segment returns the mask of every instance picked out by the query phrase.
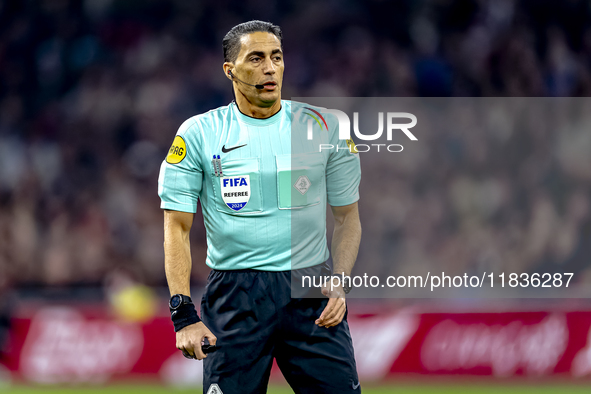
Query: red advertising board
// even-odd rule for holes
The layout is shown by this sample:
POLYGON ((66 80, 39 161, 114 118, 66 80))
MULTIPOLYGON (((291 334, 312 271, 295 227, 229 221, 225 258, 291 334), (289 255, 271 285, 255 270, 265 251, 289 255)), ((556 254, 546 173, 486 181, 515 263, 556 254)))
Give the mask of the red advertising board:
MULTIPOLYGON (((591 312, 516 312, 494 313, 419 313, 400 311, 392 311, 369 315, 350 315, 349 319, 360 377, 364 381, 377 381, 404 374, 486 376, 504 377, 521 376, 550 376, 577 377, 591 374, 591 349, 588 339, 591 323, 591 312)), ((201 362, 185 359, 175 347, 175 338, 169 318, 159 317, 145 323, 132 323, 120 321, 104 314, 91 315, 81 309, 66 307, 49 307, 38 310, 31 318, 14 319, 11 344, 5 363, 15 378, 39 383, 98 382, 126 379, 147 378, 176 384, 200 384, 202 377, 201 362)))

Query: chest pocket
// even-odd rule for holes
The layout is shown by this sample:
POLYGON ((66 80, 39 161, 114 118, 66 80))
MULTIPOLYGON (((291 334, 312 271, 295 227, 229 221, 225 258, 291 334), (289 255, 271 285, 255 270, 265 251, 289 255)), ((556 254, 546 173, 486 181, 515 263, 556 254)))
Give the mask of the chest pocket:
POLYGON ((218 211, 236 215, 248 214, 262 212, 263 208, 260 163, 258 158, 249 158, 251 159, 222 160, 223 177, 214 176, 212 168, 213 187, 216 205, 218 211))
POLYGON ((307 154, 289 155, 280 155, 276 156, 277 171, 277 179, 278 205, 279 209, 297 209, 319 204, 322 200, 322 193, 325 189, 324 185, 325 179, 325 169, 324 156, 320 153, 305 153, 307 154))

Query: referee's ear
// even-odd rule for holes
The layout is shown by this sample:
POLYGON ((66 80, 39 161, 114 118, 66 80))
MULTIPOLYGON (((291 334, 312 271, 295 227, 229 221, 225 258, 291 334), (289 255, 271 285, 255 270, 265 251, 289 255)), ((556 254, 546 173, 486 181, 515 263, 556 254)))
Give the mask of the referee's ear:
POLYGON ((223 62, 223 67, 224 73, 228 79, 232 80, 233 79, 231 73, 234 67, 234 64, 229 62, 225 62, 224 64, 223 62))

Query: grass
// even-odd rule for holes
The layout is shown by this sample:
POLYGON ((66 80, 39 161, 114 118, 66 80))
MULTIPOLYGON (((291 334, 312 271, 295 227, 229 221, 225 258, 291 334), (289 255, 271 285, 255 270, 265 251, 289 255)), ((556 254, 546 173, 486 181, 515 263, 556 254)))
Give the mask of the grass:
MULTIPOLYGON (((509 385, 493 383, 488 385, 480 384, 407 384, 391 384, 383 386, 363 386, 363 394, 440 394, 463 394, 474 393, 491 394, 495 393, 510 394, 555 394, 568 392, 570 394, 587 393, 591 392, 591 381, 587 385, 561 384, 555 383, 529 385, 521 384, 513 384, 509 385)), ((71 394, 78 393, 101 394, 169 394, 200 393, 202 388, 178 389, 164 386, 152 385, 110 385, 101 387, 78 386, 70 387, 46 387, 24 386, 0 387, 0 392, 8 394, 71 394)), ((294 393, 287 386, 271 385, 267 394, 289 394, 294 393)))

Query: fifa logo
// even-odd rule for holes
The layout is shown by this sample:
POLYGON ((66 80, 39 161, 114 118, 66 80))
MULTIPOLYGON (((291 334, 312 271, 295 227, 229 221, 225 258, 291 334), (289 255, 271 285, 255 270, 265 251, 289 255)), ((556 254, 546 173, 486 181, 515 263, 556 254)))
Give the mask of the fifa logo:
POLYGON ((223 181, 223 187, 231 187, 248 186, 248 184, 245 178, 243 177, 238 177, 236 178, 224 178, 223 181))

